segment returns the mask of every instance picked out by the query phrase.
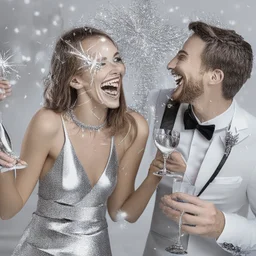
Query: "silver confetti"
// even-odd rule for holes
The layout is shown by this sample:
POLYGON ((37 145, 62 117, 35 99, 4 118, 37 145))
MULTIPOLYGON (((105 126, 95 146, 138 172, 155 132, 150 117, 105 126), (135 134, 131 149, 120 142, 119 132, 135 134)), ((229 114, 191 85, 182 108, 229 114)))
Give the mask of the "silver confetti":
POLYGON ((164 63, 166 56, 170 55, 172 51, 177 51, 188 34, 182 29, 169 25, 173 22, 162 19, 155 5, 149 0, 142 1, 134 1, 127 7, 108 4, 108 6, 102 8, 91 22, 96 27, 101 29, 110 35, 118 45, 121 54, 127 68, 127 77, 129 82, 134 81, 133 98, 133 103, 130 107, 146 116, 148 107, 147 102, 147 98, 149 91, 155 88, 164 88, 164 85, 158 84, 162 79, 163 74, 159 70, 160 65, 164 63))

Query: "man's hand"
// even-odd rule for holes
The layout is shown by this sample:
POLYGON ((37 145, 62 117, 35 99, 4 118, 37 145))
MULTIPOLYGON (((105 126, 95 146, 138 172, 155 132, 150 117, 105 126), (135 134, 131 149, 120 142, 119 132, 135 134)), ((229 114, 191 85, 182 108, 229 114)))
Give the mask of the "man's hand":
MULTIPOLYGON (((186 164, 182 156, 178 151, 174 151, 169 157, 167 160, 167 162, 166 166, 167 170, 174 172, 177 172, 184 173, 186 169, 186 164)), ((163 169, 164 166, 163 157, 162 153, 158 151, 155 158, 152 162, 150 166, 150 173, 156 172, 163 169)))
POLYGON ((182 231, 191 234, 199 235, 203 236, 212 237, 218 239, 224 228, 225 224, 225 218, 223 213, 215 207, 215 205, 209 202, 204 201, 197 197, 182 193, 176 193, 164 196, 160 204, 160 207, 165 215, 171 219, 178 223, 181 212, 185 212, 182 218, 182 231), (182 200, 184 202, 177 202, 182 200))
POLYGON ((186 169, 186 163, 181 153, 177 151, 174 151, 169 157, 167 160, 167 169, 173 172, 177 172, 184 173, 186 169))
POLYGON ((8 81, 4 80, 0 80, 0 101, 11 95, 12 90, 11 87, 10 83, 8 81))

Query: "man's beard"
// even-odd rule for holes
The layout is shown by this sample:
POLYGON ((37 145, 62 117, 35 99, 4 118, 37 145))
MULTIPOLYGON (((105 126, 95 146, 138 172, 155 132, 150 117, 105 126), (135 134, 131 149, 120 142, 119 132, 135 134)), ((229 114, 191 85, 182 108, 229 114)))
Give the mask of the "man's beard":
POLYGON ((183 82, 183 86, 182 91, 180 95, 176 100, 180 102, 181 103, 192 103, 193 101, 204 93, 204 89, 203 85, 202 80, 198 80, 198 81, 190 79, 185 82, 183 82))

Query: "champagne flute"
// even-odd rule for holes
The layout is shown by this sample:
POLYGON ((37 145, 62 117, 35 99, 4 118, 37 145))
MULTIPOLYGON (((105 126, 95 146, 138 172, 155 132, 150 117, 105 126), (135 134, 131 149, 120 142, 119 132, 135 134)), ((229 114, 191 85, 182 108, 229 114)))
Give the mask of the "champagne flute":
POLYGON ((164 161, 164 166, 162 170, 153 173, 154 175, 159 176, 168 176, 176 178, 181 178, 184 176, 183 175, 172 172, 166 169, 166 161, 169 156, 177 147, 179 143, 180 138, 180 134, 178 131, 165 129, 161 129, 155 128, 153 134, 156 147, 162 152, 164 161))
MULTIPOLYGON (((178 234, 177 240, 174 245, 169 246, 165 249, 167 252, 180 255, 184 255, 188 253, 187 252, 184 248, 181 242, 182 232, 181 233, 182 222, 182 218, 185 212, 183 211, 180 216, 178 226, 179 231, 178 234)), ((173 186, 172 191, 173 193, 178 192, 187 193, 185 194, 195 195, 196 191, 196 187, 190 183, 184 181, 180 179, 174 179, 173 182, 173 186)), ((183 201, 178 199, 177 201, 181 202, 185 202, 183 201)))
POLYGON ((2 123, 2 112, 0 112, 0 150, 12 158, 16 160, 16 163, 11 167, 1 167, 0 170, 1 173, 16 169, 22 169, 27 167, 27 163, 19 158, 19 157, 15 155, 12 149, 11 142, 10 138, 2 123))

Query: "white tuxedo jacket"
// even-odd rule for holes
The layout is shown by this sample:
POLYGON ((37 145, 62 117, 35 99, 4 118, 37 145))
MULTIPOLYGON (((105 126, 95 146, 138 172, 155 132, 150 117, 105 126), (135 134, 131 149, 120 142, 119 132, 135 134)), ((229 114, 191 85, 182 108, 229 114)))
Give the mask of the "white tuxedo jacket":
MULTIPOLYGON (((238 142, 233 148, 226 162, 218 175, 215 179, 200 196, 201 199, 214 203, 217 208, 224 212, 225 218, 225 226, 223 231, 218 240, 192 235, 183 237, 184 244, 188 244, 187 250, 189 256, 214 256, 241 255, 251 255, 256 256, 256 219, 247 219, 249 207, 256 216, 256 118, 251 115, 241 108, 235 103, 235 111, 231 125, 231 130, 233 134, 239 134, 238 142)), ((166 247, 173 243, 173 238, 177 237, 178 231, 178 227, 176 223, 169 219, 164 215, 159 207, 159 203, 162 196, 172 193, 172 178, 164 177, 159 184, 156 193, 156 199, 150 231, 143 256, 166 256, 171 254, 165 251, 166 247)), ((154 159, 156 150, 152 138, 152 131, 154 127, 160 127, 166 104, 171 94, 171 90, 155 90, 151 92, 149 99, 150 107, 150 115, 149 119, 150 133, 145 154, 148 159, 154 159)), ((195 183, 198 193, 208 180, 217 167, 224 153, 225 147, 225 138, 215 136, 212 141, 202 163, 195 183)), ((174 130, 184 131, 183 114, 187 108, 188 104, 181 104, 179 108, 174 126, 174 130)))

